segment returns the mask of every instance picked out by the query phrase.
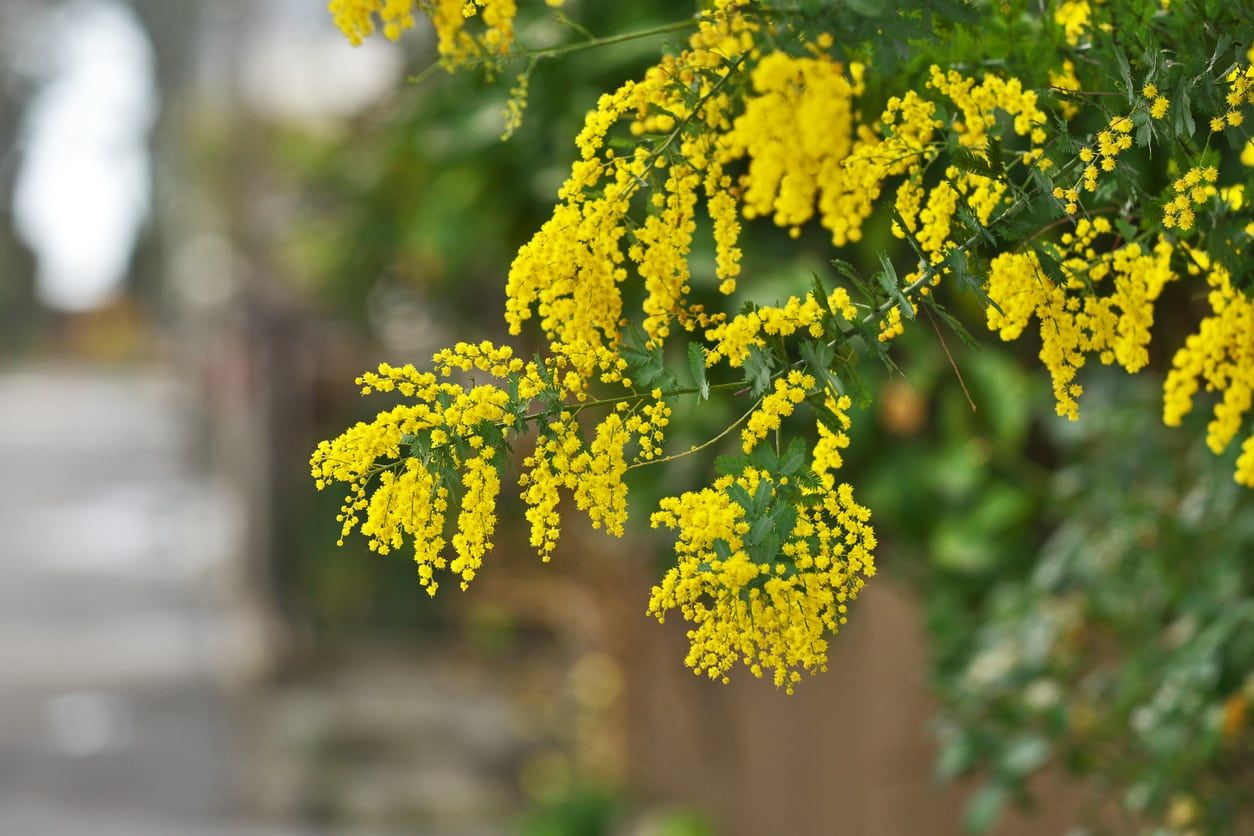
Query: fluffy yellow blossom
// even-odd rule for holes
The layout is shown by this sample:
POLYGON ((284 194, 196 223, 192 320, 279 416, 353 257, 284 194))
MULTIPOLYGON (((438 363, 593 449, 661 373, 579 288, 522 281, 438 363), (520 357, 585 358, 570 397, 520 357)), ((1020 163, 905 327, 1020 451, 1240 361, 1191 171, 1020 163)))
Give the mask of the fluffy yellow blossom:
POLYGON ((823 55, 800 58, 781 52, 770 53, 758 63, 752 74, 753 94, 746 97, 744 111, 720 143, 719 159, 723 164, 748 156, 748 170, 742 179, 745 218, 766 216, 782 227, 799 227, 813 218, 817 202, 829 207, 822 220, 838 244, 857 239, 856 229, 836 224, 837 196, 844 192, 845 173, 842 164, 854 146, 854 98, 862 93, 862 65, 848 67, 823 55))
POLYGON ((1254 104, 1254 65, 1245 65, 1232 70, 1226 78, 1228 89, 1225 99, 1229 109, 1223 114, 1212 118, 1209 123, 1212 132, 1222 131, 1227 127, 1237 127, 1243 124, 1244 116, 1240 108, 1248 104, 1254 104))
POLYGON ((664 399, 661 390, 656 389, 651 392, 651 399, 638 405, 627 418, 624 425, 627 432, 634 435, 638 448, 636 462, 646 462, 660 457, 662 453, 661 444, 664 440, 671 413, 671 409, 664 399))
POLYGON ((716 275, 721 281, 719 288, 722 293, 727 294, 734 292, 740 271, 741 250, 738 245, 741 228, 738 216, 738 204, 731 191, 732 184, 731 177, 725 174, 722 165, 715 160, 708 163, 704 186, 707 197, 708 214, 711 218, 716 249, 716 275))
MULTIPOLYGON (((341 541, 358 527, 371 549, 385 555, 412 541, 421 584, 433 595, 440 584, 437 572, 447 569, 459 577, 463 589, 475 577, 492 546, 507 438, 533 419, 545 421, 533 452, 526 458, 519 481, 532 530, 532 546, 547 561, 557 540, 559 489, 568 490, 577 508, 586 512, 593 525, 621 537, 626 518, 625 449, 634 432, 619 413, 611 413, 597 425, 588 443, 568 410, 546 419, 546 412, 528 413, 536 399, 550 403, 582 395, 582 381, 567 387, 560 372, 570 364, 564 357, 524 363, 509 347, 486 342, 475 344, 463 342, 433 355, 434 373, 385 364, 357 379, 363 394, 396 393, 405 401, 317 446, 310 463, 319 490, 341 482, 349 489, 340 513, 341 541), (497 380, 468 386, 453 379, 483 374, 497 380), (455 532, 446 542, 449 511, 456 509, 455 532)), ((651 445, 659 441, 670 411, 660 401, 645 408, 651 445)))
POLYGON ((491 547, 496 523, 495 504, 500 488, 500 479, 493 459, 494 449, 489 446, 479 455, 467 459, 463 466, 461 507, 457 522, 457 530, 452 539, 455 555, 448 568, 462 578, 461 585, 464 590, 481 565, 483 557, 491 547))
POLYGON ((371 549, 384 555, 401 547, 406 538, 412 540, 421 582, 432 595, 439 586, 433 571, 448 568, 460 576, 463 586, 473 579, 490 544, 495 524, 495 500, 500 488, 494 447, 484 441, 509 423, 509 393, 494 384, 466 387, 446 379, 465 363, 503 371, 517 381, 523 376, 508 349, 465 344, 436 356, 442 376, 387 364, 357 379, 364 393, 397 392, 410 401, 380 413, 374 420, 357 424, 335 439, 320 443, 311 458, 312 473, 320 490, 338 481, 350 488, 338 518, 342 525, 341 540, 359 526, 371 549), (454 556, 451 562, 444 555, 444 524, 450 498, 441 474, 460 470, 463 476, 457 536, 452 543, 454 556))
POLYGON ((623 479, 627 467, 624 450, 631 436, 620 414, 612 413, 598 424, 591 445, 585 442, 571 413, 565 412, 543 429, 532 453, 525 460, 519 483, 527 510, 525 515, 531 526, 531 544, 545 562, 550 560, 560 534, 560 488, 571 494, 578 509, 586 512, 594 528, 603 528, 610 534, 622 536, 627 517, 626 488, 623 479))
POLYGON ((1096 237, 1111 232, 1109 221, 1100 217, 1092 221, 1080 220, 1074 232, 1063 236, 1064 249, 1056 252, 1063 281, 1052 279, 1035 252, 1001 254, 992 260, 986 292, 996 304, 987 310, 987 324, 1005 340, 1017 339, 1033 318, 1038 319, 1041 344, 1040 358, 1050 373, 1058 414, 1073 420, 1078 417, 1078 399, 1083 389, 1075 379, 1088 354, 1097 354, 1102 363, 1117 362, 1132 374, 1148 364, 1148 347, 1153 320, 1153 306, 1165 284, 1177 278, 1171 267, 1172 246, 1162 241, 1149 252, 1136 243, 1100 253, 1093 246, 1096 237), (1105 296, 1096 292, 1105 286, 1111 289, 1105 296))
MULTIPOLYGON (((1222 393, 1208 427, 1207 444, 1215 454, 1222 453, 1240 431, 1254 401, 1254 300, 1233 286, 1228 272, 1220 265, 1211 265, 1204 253, 1193 252, 1193 257, 1206 272, 1211 313, 1176 353, 1164 387, 1164 422, 1174 427, 1192 410, 1194 398, 1204 383, 1206 390, 1222 393)), ((1243 444, 1235 478, 1243 484, 1254 487, 1254 433, 1243 444)))
POLYGON ((739 4, 722 0, 711 14, 703 15, 687 49, 650 69, 640 81, 629 81, 613 93, 601 97, 575 141, 580 155, 559 192, 559 203, 550 219, 517 254, 507 280, 506 319, 512 333, 520 333, 524 323, 536 315, 554 354, 568 358, 573 372, 586 378, 605 373, 618 345, 623 314, 622 283, 629 279, 628 265, 633 263, 645 286, 644 327, 652 342, 664 342, 676 322, 685 329, 708 326, 715 320, 686 300, 690 290, 689 260, 699 188, 704 190, 718 252, 718 276, 729 293, 739 272, 738 222, 730 177, 723 172, 712 138, 728 129, 730 98, 719 90, 753 46, 757 24, 738 11, 739 4), (615 127, 625 127, 640 140, 632 153, 620 154, 606 144, 615 127), (635 195, 646 191, 650 210, 642 223, 628 218, 635 195), (705 133, 683 130, 704 125, 705 133), (701 96, 693 105, 693 85, 701 96))
POLYGON ((743 448, 745 453, 751 452, 758 442, 767 437, 769 433, 779 428, 784 418, 792 414, 796 406, 804 400, 809 390, 815 386, 814 377, 795 369, 775 381, 773 390, 766 395, 756 409, 752 412, 742 433, 743 448))
MULTIPOLYGON (((1081 87, 1078 78, 1075 73, 1074 63, 1069 59, 1065 59, 1060 69, 1049 71, 1050 86, 1063 91, 1079 91, 1081 87)), ((1065 119, 1069 121, 1080 112, 1080 106, 1074 101, 1068 98, 1059 96, 1060 102, 1059 106, 1065 119)))
POLYGON ((1191 229, 1194 225, 1195 217, 1193 206, 1202 204, 1217 192, 1214 184, 1218 176, 1217 171, 1213 166, 1203 167, 1198 166, 1191 169, 1182 177, 1175 180, 1172 187, 1175 194, 1163 207, 1163 226, 1169 229, 1177 228, 1183 231, 1191 229))
POLYGON ((764 472, 749 468, 740 475, 720 477, 711 488, 663 499, 651 525, 677 529, 676 563, 652 591, 647 612, 660 620, 676 608, 691 625, 686 663, 697 673, 726 682, 731 668, 740 661, 756 676, 770 675, 775 684, 791 693, 803 673, 826 670, 828 636, 846 622, 848 606, 875 572, 873 553, 876 544, 867 509, 857 504, 849 484, 807 493, 808 503, 764 472))
POLYGON ((977 152, 983 151, 987 144, 988 131, 996 125, 996 113, 1001 110, 1012 118, 1011 126, 1016 135, 1029 137, 1034 146, 1041 144, 1045 138, 1043 127, 1046 122, 1046 114, 1039 108, 1036 92, 1027 88, 1016 78, 1005 79, 987 73, 977 84, 976 79, 965 77, 953 69, 945 73, 938 66, 931 66, 928 86, 946 95, 961 112, 961 117, 950 126, 957 132, 960 144, 977 152))
POLYGON ((1091 15, 1090 3, 1086 0, 1064 0, 1054 9, 1054 22, 1062 27, 1068 45, 1076 46, 1089 28, 1091 15))
POLYGON ((1240 455, 1238 459, 1234 479, 1239 483, 1254 488, 1254 432, 1245 441, 1242 446, 1240 455))
POLYGON ((397 40, 402 33, 415 25, 414 11, 417 6, 428 14, 436 33, 438 53, 450 69, 469 58, 484 55, 506 55, 513 40, 513 26, 517 10, 515 0, 429 0, 419 3, 414 0, 330 0, 328 7, 337 26, 355 46, 376 31, 375 17, 382 22, 384 35, 391 40, 397 40), (467 28, 467 20, 478 17, 482 22, 481 31, 473 35, 467 28))
MULTIPOLYGON (((707 331, 705 337, 713 344, 707 354, 707 364, 712 365, 724 359, 734 368, 741 367, 754 346, 765 347, 765 336, 787 337, 803 331, 813 338, 822 337, 824 312, 821 303, 810 292, 803 298, 790 297, 783 307, 761 307, 739 315, 707 331)), ((853 321, 858 312, 844 288, 834 288, 827 292, 831 313, 837 314, 847 321, 853 321)))
POLYGON ((851 425, 848 412, 852 405, 851 399, 846 394, 834 399, 829 393, 824 406, 835 418, 839 425, 839 429, 834 429, 821 420, 816 425, 818 440, 814 447, 812 469, 827 490, 832 490, 835 486, 835 472, 843 465, 843 458, 840 451, 848 447, 850 442, 848 431, 851 425))
MULTIPOLYGON (((1111 172, 1115 170, 1117 158, 1125 151, 1131 148, 1133 143, 1132 134, 1133 122, 1130 116, 1116 114, 1111 117, 1105 129, 1098 132, 1095 144, 1086 146, 1080 149, 1079 156, 1080 161, 1086 164, 1083 168, 1080 184, 1085 191, 1093 192, 1097 189, 1099 172, 1111 172)), ((1078 193, 1073 188, 1067 213, 1074 215, 1078 209, 1078 199, 1078 193)), ((1165 115, 1166 102, 1164 99, 1163 111, 1165 115)))
POLYGON ((1240 159, 1243 165, 1248 166, 1254 166, 1254 138, 1246 142, 1241 151, 1240 159))
POLYGON ((411 0, 330 0, 328 7, 335 24, 354 45, 358 45, 376 31, 375 17, 382 21, 386 37, 392 40, 399 38, 402 31, 412 28, 415 24, 413 14, 415 3, 411 0))
POLYGON ((637 272, 645 284, 646 296, 643 305, 645 316, 643 327, 650 337, 660 341, 669 335, 671 322, 689 289, 689 255, 695 223, 695 209, 701 176, 687 164, 670 165, 670 173, 659 196, 663 198, 663 209, 659 212, 650 214, 635 234, 635 245, 629 249, 630 258, 637 264, 637 272))
MULTIPOLYGON (((923 251, 932 255, 934 264, 941 260, 944 247, 949 242, 951 221, 958 207, 958 194, 949 179, 940 183, 931 191, 926 207, 919 214, 919 228, 917 239, 923 251)), ((947 173, 955 178, 958 172, 954 169, 947 173)))

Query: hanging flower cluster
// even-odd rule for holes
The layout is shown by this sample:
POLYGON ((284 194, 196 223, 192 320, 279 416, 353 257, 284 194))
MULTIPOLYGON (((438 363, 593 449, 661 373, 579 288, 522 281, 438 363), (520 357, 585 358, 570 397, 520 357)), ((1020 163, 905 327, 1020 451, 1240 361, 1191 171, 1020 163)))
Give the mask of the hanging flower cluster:
MULTIPOLYGON (((1222 393, 1207 439, 1217 454, 1249 428, 1254 384, 1254 309, 1235 264, 1251 237, 1243 177, 1216 150, 1198 147, 1194 111, 1207 106, 1252 162, 1240 108, 1254 100, 1251 71, 1232 43, 1197 66, 1164 62, 1151 50, 1133 66, 1109 37, 1122 6, 1065 1, 1037 19, 1025 14, 1003 24, 1029 27, 1050 50, 1051 61, 1016 67, 990 60, 987 73, 933 64, 920 75, 875 76, 865 33, 840 14, 769 9, 743 0, 716 0, 691 19, 691 36, 642 75, 601 96, 575 139, 576 156, 549 218, 516 254, 505 281, 505 320, 512 335, 534 323, 546 344, 541 356, 525 362, 505 347, 461 344, 434 357, 434 373, 384 366, 360 380, 365 391, 395 392, 403 403, 319 446, 312 460, 318 486, 344 482, 343 534, 358 528, 378 552, 413 546, 421 582, 433 594, 444 571, 468 584, 491 549, 498 494, 516 443, 532 444, 517 479, 536 551, 549 561, 560 535, 562 494, 611 535, 625 532, 628 469, 677 457, 664 449, 675 399, 740 398, 748 411, 709 444, 739 428, 740 454, 723 458, 713 485, 664 500, 652 524, 677 531, 676 562, 654 590, 648 611, 660 619, 675 609, 691 624, 689 666, 722 680, 738 662, 790 691, 802 674, 824 669, 828 641, 874 568, 875 537, 851 487, 838 479, 853 404, 871 399, 857 371, 862 356, 883 357, 921 311, 956 324, 937 298, 944 288, 975 293, 986 303, 987 325, 1005 340, 1019 339, 1034 322, 1060 415, 1076 419, 1087 357, 1135 372, 1147 367, 1157 304, 1173 284, 1207 288, 1211 312, 1176 355, 1166 387, 1164 419, 1177 424, 1201 389, 1222 393), (831 272, 784 300, 732 300, 753 287, 742 273, 742 238, 751 224, 766 220, 796 237, 815 224, 837 249, 859 241, 878 210, 899 251, 881 253, 872 273, 834 257, 831 272), (1174 180, 1162 195, 1128 162, 1150 149, 1170 159, 1174 180), (713 267, 695 266, 700 229, 712 238, 713 267), (815 422, 812 446, 795 436, 803 416, 815 422)), ((372 32, 377 18, 394 38, 423 11, 434 24, 440 57, 449 67, 480 57, 537 59, 513 42, 513 1, 425 2, 331 0, 335 21, 355 43, 372 32)), ((1237 465, 1236 480, 1254 486, 1254 433, 1247 435, 1237 465)), ((1176 27, 1174 5, 1146 25, 1176 27)))

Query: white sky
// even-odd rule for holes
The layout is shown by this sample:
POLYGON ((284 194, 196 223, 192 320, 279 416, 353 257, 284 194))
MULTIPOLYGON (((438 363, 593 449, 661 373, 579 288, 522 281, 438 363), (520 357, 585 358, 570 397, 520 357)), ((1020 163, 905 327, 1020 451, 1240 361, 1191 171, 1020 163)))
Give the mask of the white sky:
POLYGON ((23 155, 13 198, 18 231, 37 254, 38 290, 41 300, 58 309, 83 310, 102 304, 116 293, 126 274, 134 246, 150 208, 151 161, 146 141, 157 111, 152 46, 131 8, 114 0, 78 0, 48 18, 52 31, 46 42, 54 48, 45 85, 30 106, 23 124, 23 155))

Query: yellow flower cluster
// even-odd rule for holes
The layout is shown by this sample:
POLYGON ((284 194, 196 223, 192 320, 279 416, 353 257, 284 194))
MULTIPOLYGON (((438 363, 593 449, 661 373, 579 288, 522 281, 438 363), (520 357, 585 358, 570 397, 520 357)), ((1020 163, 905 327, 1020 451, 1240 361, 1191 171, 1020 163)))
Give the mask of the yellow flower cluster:
POLYGON ((1099 253, 1094 246, 1095 238, 1111 232, 1111 224, 1101 216, 1091 221, 1082 218, 1073 234, 1064 234, 1058 267, 1064 280, 1052 280, 1036 252, 1001 254, 991 261, 986 293, 995 304, 987 308, 987 325, 1005 340, 1017 339, 1032 319, 1037 318, 1042 346, 1039 357, 1050 373, 1058 414, 1073 420, 1078 417, 1078 398, 1084 390, 1074 379, 1089 353, 1096 353, 1103 364, 1117 362, 1132 374, 1147 365, 1154 304, 1166 283, 1177 278, 1171 267, 1172 246, 1161 240, 1149 253, 1136 243, 1099 253), (1111 277, 1111 293, 1101 297, 1095 292, 1111 277))
POLYGON ((1114 172, 1120 154, 1132 147, 1133 115, 1142 108, 1149 114, 1150 118, 1158 120, 1165 118, 1169 108, 1169 102, 1153 83, 1146 83, 1142 89, 1142 99, 1138 101, 1131 115, 1113 115, 1104 129, 1097 134, 1096 142, 1081 148, 1078 156, 1083 169, 1079 182, 1071 188, 1058 187, 1054 188, 1054 196, 1065 202, 1065 211, 1072 216, 1078 212, 1079 189, 1094 193, 1098 187, 1099 172, 1114 172))
MULTIPOLYGON (((402 33, 415 25, 414 11, 417 6, 427 13, 435 29, 438 54, 450 69, 469 59, 485 55, 502 56, 508 53, 513 40, 513 28, 517 10, 515 0, 329 0, 328 6, 336 25, 354 45, 358 45, 376 31, 375 16, 383 23, 383 34, 390 40, 398 40, 402 33), (474 34, 467 30, 467 21, 474 18, 482 19, 482 31, 474 34)), ((549 6, 561 5, 561 0, 547 0, 549 6)))
POLYGON ((835 486, 835 473, 843 464, 843 458, 840 451, 848 447, 850 442, 847 432, 852 424, 847 414, 852 405, 851 397, 844 395, 834 398, 829 393, 825 401, 825 408, 833 414, 842 429, 834 430, 822 421, 816 423, 818 440, 814 447, 812 470, 819 478, 825 489, 831 491, 835 486))
POLYGON ((954 121, 950 127, 958 134, 960 144, 978 153, 985 151, 988 140, 988 131, 996 125, 997 112, 1001 111, 1012 117, 1012 127, 1015 134, 1029 137, 1034 146, 1045 142, 1046 115, 1039 107, 1036 91, 1027 88, 1016 78, 1004 79, 987 73, 978 84, 973 78, 964 77, 954 69, 944 73, 939 66, 931 66, 928 86, 947 96, 961 113, 961 118, 954 121))
POLYGON ((421 584, 433 595, 439 586, 436 571, 447 569, 459 576, 463 589, 475 576, 492 545, 506 437, 532 419, 542 424, 540 436, 519 477, 535 549, 547 561, 556 543, 560 520, 557 510, 560 488, 569 491, 577 508, 587 513, 593 525, 621 537, 626 519, 625 446, 638 434, 642 458, 654 456, 670 412, 657 391, 655 401, 626 416, 614 411, 597 425, 588 443, 570 410, 527 412, 534 401, 552 403, 583 395, 583 379, 569 381, 568 360, 558 357, 539 364, 515 357, 510 347, 485 343, 461 343, 433 355, 434 373, 385 364, 357 379, 363 394, 396 392, 407 401, 318 445, 310 461, 318 490, 339 482, 349 487, 339 518, 342 525, 340 542, 358 527, 372 550, 386 555, 412 539, 421 584), (465 386, 451 378, 484 372, 496 382, 465 386), (448 511, 455 506, 458 511, 451 543, 444 540, 448 511), (445 556, 445 545, 452 545, 452 559, 445 556))
MULTIPOLYGON (((1079 91, 1081 87, 1080 82, 1076 74, 1074 63, 1069 59, 1064 59, 1060 68, 1049 72, 1050 86, 1058 90, 1067 91, 1079 91)), ((1079 105, 1069 99, 1061 98, 1059 106, 1064 118, 1069 121, 1077 115, 1081 109, 1079 105)))
POLYGON ((1067 43, 1072 46, 1076 46, 1090 27, 1091 11, 1089 0, 1064 0, 1054 9, 1054 22, 1062 27, 1067 43))
MULTIPOLYGON (((905 178, 897 189, 894 206, 900 219, 893 222, 892 231, 897 238, 911 236, 933 265, 940 265, 955 244, 951 239, 951 224, 961 205, 969 208, 979 221, 986 224, 1005 196, 1005 182, 951 166, 946 168, 943 178, 924 195, 923 174, 936 151, 915 154, 904 167, 905 178)), ((1029 138, 1030 149, 1023 154, 1024 163, 1042 163, 1040 145, 1046 140, 1045 113, 1039 108, 1035 91, 1025 89, 1018 80, 987 75, 980 81, 932 66, 927 86, 948 98, 956 112, 949 126, 962 146, 979 159, 988 160, 988 132, 996 127, 999 112, 1010 116, 1014 133, 1029 138)), ((886 342, 903 332, 900 310, 894 307, 880 323, 879 340, 886 342)), ((933 104, 917 112, 916 120, 928 142, 932 130, 941 123, 932 123, 933 104)), ((881 121, 895 129, 894 137, 901 137, 903 125, 894 109, 897 100, 891 100, 881 121)), ((917 270, 903 279, 909 285, 923 274, 917 270)), ((938 285, 945 270, 937 270, 931 282, 938 285)))
POLYGON ((528 507, 525 515, 531 526, 530 542, 545 563, 550 560, 560 533, 560 515, 557 509, 562 487, 570 492, 578 508, 587 513, 594 528, 604 528, 610 534, 621 537, 627 517, 626 486, 622 480, 627 467, 623 450, 631 437, 620 415, 613 412, 597 425, 593 442, 586 444, 571 412, 564 412, 549 424, 546 431, 537 442, 533 453, 524 460, 524 472, 518 477, 523 499, 528 507))
MULTIPOLYGON (((707 364, 711 366, 724 359, 734 368, 741 367, 755 345, 760 348, 766 345, 763 335, 785 337, 804 331, 814 338, 822 338, 824 313, 822 304, 810 292, 804 298, 790 297, 783 307, 760 307, 737 316, 708 330, 704 336, 712 345, 706 356, 707 364)), ((827 292, 831 312, 839 315, 847 321, 853 321, 858 312, 844 288, 834 288, 827 292)))
MULTIPOLYGON (((643 308, 645 315, 643 327, 655 340, 664 341, 670 332, 670 323, 690 290, 688 258, 695 228, 695 212, 701 176, 688 164, 670 165, 670 173, 661 191, 654 194, 654 200, 660 211, 649 214, 644 223, 635 233, 635 242, 629 250, 629 256, 637 266, 637 272, 644 281, 646 292, 643 308)), ((659 157, 658 164, 665 165, 665 159, 659 157)))
POLYGON ((790 228, 795 236, 814 215, 816 203, 820 206, 823 225, 831 230, 837 245, 859 238, 859 227, 849 223, 849 180, 843 164, 854 146, 854 98, 862 93, 863 65, 854 62, 848 68, 820 53, 812 57, 796 57, 776 51, 763 58, 752 71, 752 94, 746 96, 744 111, 720 142, 719 161, 725 164, 747 156, 750 164, 740 183, 744 189, 742 214, 748 219, 769 215, 778 226, 790 228))
MULTIPOLYGON (((941 182, 931 190, 926 207, 919 212, 918 219, 917 241, 924 252, 929 253, 933 263, 939 263, 943 258, 943 251, 950 242, 951 221, 958 207, 959 194, 952 184, 957 180, 966 181, 967 177, 960 177, 958 170, 952 167, 945 172, 949 179, 941 182)), ((903 215, 908 229, 913 226, 914 217, 903 215)))
MULTIPOLYGON (((448 568, 460 577, 463 588, 476 574, 496 526, 495 503, 499 488, 495 445, 486 442, 487 426, 505 427, 515 419, 507 410, 509 393, 494 385, 466 387, 447 381, 451 368, 446 364, 442 377, 417 371, 412 365, 397 368, 383 363, 377 371, 358 378, 364 394, 395 391, 414 401, 380 413, 370 423, 360 422, 333 440, 319 443, 310 462, 318 490, 340 481, 350 489, 337 519, 342 523, 341 542, 358 524, 371 549, 384 555, 400 547, 406 538, 412 539, 422 585, 433 595, 438 587, 433 571, 448 568), (441 476, 444 471, 461 471, 462 495, 451 564, 444 554, 444 527, 450 496, 441 476), (367 490, 377 477, 378 482, 368 499, 367 490)), ((474 360, 450 351, 440 353, 453 368, 464 362, 508 369, 514 360, 507 351, 474 347, 474 360)))
POLYGON ((1165 118, 1169 109, 1169 102, 1167 98, 1161 95, 1156 85, 1147 82, 1142 89, 1142 95, 1148 103, 1151 118, 1158 120, 1165 118))
POLYGON ((647 462, 658 458, 662 452, 661 444, 665 437, 665 429, 668 425, 671 413, 670 407, 663 398, 663 394, 660 389, 653 389, 650 402, 638 401, 635 406, 630 408, 624 403, 618 405, 618 411, 629 412, 624 425, 627 431, 635 436, 638 446, 637 463, 647 462))
MULTIPOLYGON (((1118 115, 1111 118, 1106 128, 1099 132, 1096 139, 1096 154, 1090 145, 1081 149, 1079 156, 1084 165, 1082 179, 1084 190, 1091 192, 1096 191, 1099 173, 1099 169, 1104 172, 1115 171, 1118 155, 1131 148, 1133 142, 1131 134, 1133 124, 1130 116, 1118 115)), ((1069 209, 1068 213, 1074 213, 1074 209, 1069 209)))
POLYGON ((739 270, 738 224, 729 180, 715 159, 712 137, 726 128, 731 100, 722 88, 754 46, 755 23, 739 11, 742 1, 719 0, 714 11, 702 17, 687 49, 651 68, 640 82, 629 81, 612 94, 602 95, 576 140, 580 155, 559 193, 560 202, 551 218, 517 254, 507 279, 507 323, 514 334, 536 313, 554 354, 568 358, 574 370, 587 378, 599 370, 604 378, 619 341, 623 307, 620 284, 628 278, 627 261, 634 263, 646 286, 644 329, 654 343, 664 342, 676 320, 686 329, 708 326, 713 320, 685 300, 690 290, 689 256, 699 187, 704 188, 718 246, 718 275, 730 289, 739 270), (606 143, 609 131, 622 121, 640 141, 630 153, 620 155, 606 143), (652 192, 648 202, 653 211, 638 227, 627 218, 633 197, 643 190, 652 192))
MULTIPOLYGON (((1232 70, 1226 78, 1228 85, 1228 92, 1225 99, 1228 109, 1224 115, 1211 118, 1210 129, 1214 132, 1222 131, 1227 127, 1237 127, 1243 124, 1244 114, 1240 108, 1247 104, 1254 104, 1254 64, 1232 70)), ((1254 53, 1253 47, 1250 53, 1254 53)))
MULTIPOLYGON (((1229 273, 1221 266, 1211 264, 1205 253, 1193 251, 1191 255, 1195 263, 1190 272, 1197 273, 1205 269, 1211 314, 1202 321, 1198 329, 1175 354, 1172 367, 1164 386, 1164 423, 1176 427, 1193 408, 1193 400, 1204 380, 1207 391, 1222 392, 1222 398, 1214 408, 1212 421, 1208 425, 1207 444, 1214 453, 1221 454, 1240 431, 1254 400, 1254 300, 1233 285, 1229 273)), ((1254 488, 1254 431, 1243 443, 1235 478, 1240 483, 1254 488)))
POLYGON ((775 684, 791 693, 803 673, 826 670, 828 636, 846 622, 848 603, 855 599, 875 570, 873 552, 876 544, 867 509, 857 504, 849 484, 809 494, 810 503, 778 504, 786 477, 775 483, 766 473, 749 467, 739 477, 723 476, 710 488, 663 499, 651 525, 678 530, 677 563, 652 590, 647 612, 662 621, 675 608, 694 626, 688 632, 691 645, 685 661, 695 672, 726 683, 731 667, 742 661, 757 678, 769 672, 775 684), (750 514, 746 506, 763 509, 761 514, 750 514), (774 550, 762 548, 773 537, 774 550))
POLYGON ((1215 183, 1218 177, 1217 169, 1213 166, 1191 168, 1185 175, 1175 180, 1172 186, 1175 195, 1163 205, 1163 227, 1170 229, 1177 228, 1185 232, 1193 227, 1195 220, 1194 206, 1202 204, 1217 193, 1215 183))
POLYGON ((746 427, 742 432, 742 445, 745 453, 751 452, 755 446, 771 432, 779 428, 784 418, 792 414, 797 404, 801 403, 816 383, 813 377, 795 369, 775 381, 773 390, 766 395, 750 416, 746 427))
POLYGON ((382 21, 385 36, 392 40, 398 39, 403 31, 411 28, 416 24, 413 16, 414 0, 330 0, 328 7, 335 24, 353 45, 358 45, 376 31, 375 15, 382 21))

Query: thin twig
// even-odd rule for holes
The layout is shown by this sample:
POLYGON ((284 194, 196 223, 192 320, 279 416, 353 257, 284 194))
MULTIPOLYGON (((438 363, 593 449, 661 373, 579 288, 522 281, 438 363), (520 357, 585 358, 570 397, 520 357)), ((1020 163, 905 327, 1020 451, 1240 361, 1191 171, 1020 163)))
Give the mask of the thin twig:
POLYGON ((718 434, 700 445, 695 446, 686 451, 661 458, 645 461, 636 462, 628 466, 628 470, 648 465, 670 462, 698 452, 711 446, 724 438, 734 429, 743 422, 756 410, 763 398, 759 398, 757 402, 746 412, 718 434))
POLYGON ((943 335, 926 304, 921 305, 921 306, 929 321, 938 337, 938 339, 964 393, 973 412, 977 412, 977 408, 975 403, 959 369, 947 345, 943 335))

